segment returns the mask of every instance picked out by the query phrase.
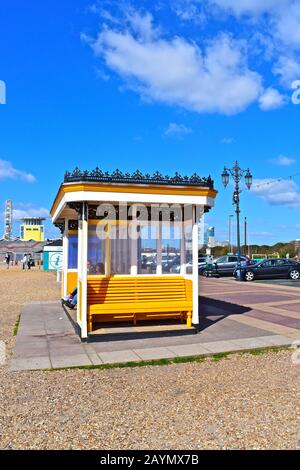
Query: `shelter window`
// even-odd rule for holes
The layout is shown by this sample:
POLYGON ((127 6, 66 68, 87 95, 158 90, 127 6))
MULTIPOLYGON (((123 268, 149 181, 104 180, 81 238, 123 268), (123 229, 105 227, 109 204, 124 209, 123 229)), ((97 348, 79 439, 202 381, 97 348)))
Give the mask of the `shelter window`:
POLYGON ((69 234, 69 241, 68 260, 68 269, 77 269, 78 257, 78 234, 69 234))

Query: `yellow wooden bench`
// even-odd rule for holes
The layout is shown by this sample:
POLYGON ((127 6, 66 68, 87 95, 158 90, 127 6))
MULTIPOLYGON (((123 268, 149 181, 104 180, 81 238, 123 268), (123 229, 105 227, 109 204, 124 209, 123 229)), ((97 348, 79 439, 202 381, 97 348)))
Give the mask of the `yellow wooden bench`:
POLYGON ((88 332, 92 332, 92 325, 94 317, 98 322, 125 321, 132 320, 135 325, 138 320, 175 318, 177 319, 186 320, 188 328, 192 326, 192 281, 186 280, 180 276, 143 276, 113 277, 105 278, 102 276, 89 276, 87 284, 87 300, 88 332))

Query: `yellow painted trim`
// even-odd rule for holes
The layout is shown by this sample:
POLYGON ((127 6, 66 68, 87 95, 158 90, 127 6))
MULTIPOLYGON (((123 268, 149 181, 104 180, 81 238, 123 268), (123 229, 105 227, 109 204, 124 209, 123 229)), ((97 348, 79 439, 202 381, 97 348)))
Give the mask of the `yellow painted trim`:
POLYGON ((79 279, 78 281, 78 290, 79 298, 79 302, 77 302, 77 307, 79 310, 79 318, 81 322, 82 320, 82 283, 79 279))
POLYGON ((67 293, 70 294, 74 289, 77 285, 78 283, 78 273, 74 271, 75 272, 68 272, 67 275, 67 293))
POLYGON ((68 233, 70 235, 78 235, 78 230, 69 230, 68 233))
POLYGON ((185 185, 176 187, 172 186, 154 185, 141 184, 139 185, 133 185, 109 184, 111 185, 96 183, 98 184, 90 183, 91 184, 83 183, 80 184, 76 183, 70 183, 61 185, 50 211, 51 216, 53 216, 64 194, 72 192, 85 192, 89 191, 100 192, 128 193, 139 194, 151 194, 174 195, 204 196, 215 198, 218 192, 209 188, 184 186, 185 185))

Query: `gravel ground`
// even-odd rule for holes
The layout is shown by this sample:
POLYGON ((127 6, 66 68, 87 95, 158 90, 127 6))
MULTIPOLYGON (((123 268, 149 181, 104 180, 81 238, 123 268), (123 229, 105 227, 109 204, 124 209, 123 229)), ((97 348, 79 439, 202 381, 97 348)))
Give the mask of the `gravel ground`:
MULTIPOLYGON (((221 449, 243 449, 300 448, 300 366, 292 364, 290 351, 255 356, 249 355, 235 355, 217 362, 207 360, 201 363, 178 364, 166 366, 103 370, 66 370, 51 372, 9 372, 8 364, 0 369, 0 449, 221 449)), ((6 342, 9 360, 14 345, 13 328, 22 304, 31 300, 57 299, 59 291, 53 275, 39 272, 21 272, 17 269, 9 271, 0 270, 0 311, 1 339, 6 342)))

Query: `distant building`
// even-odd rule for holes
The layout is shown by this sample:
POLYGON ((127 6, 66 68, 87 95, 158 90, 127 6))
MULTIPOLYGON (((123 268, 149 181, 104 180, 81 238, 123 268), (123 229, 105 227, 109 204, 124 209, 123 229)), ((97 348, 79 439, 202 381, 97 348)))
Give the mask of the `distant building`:
POLYGON ((204 244, 211 248, 212 248, 217 245, 215 245, 215 227, 209 227, 206 231, 204 237, 204 244))
POLYGON ((11 241, 0 240, 0 263, 2 263, 7 252, 11 254, 11 261, 13 265, 21 261, 24 255, 25 254, 29 254, 38 262, 42 262, 42 256, 44 243, 35 241, 21 241, 20 239, 16 239, 11 241))
POLYGON ((44 218, 36 217, 28 217, 21 219, 22 223, 20 227, 20 237, 22 241, 26 241, 33 240, 39 242, 43 242, 44 240, 44 228, 43 221, 45 220, 44 218))
POLYGON ((6 200, 5 204, 4 221, 4 232, 3 239, 7 241, 8 241, 12 240, 13 220, 13 204, 12 200, 6 200))
POLYGON ((215 246, 224 247, 230 246, 229 245, 229 241, 226 240, 224 241, 215 240, 215 246))
POLYGON ((43 267, 44 271, 53 271, 62 270, 63 252, 62 239, 57 239, 46 244, 43 249, 43 267))

